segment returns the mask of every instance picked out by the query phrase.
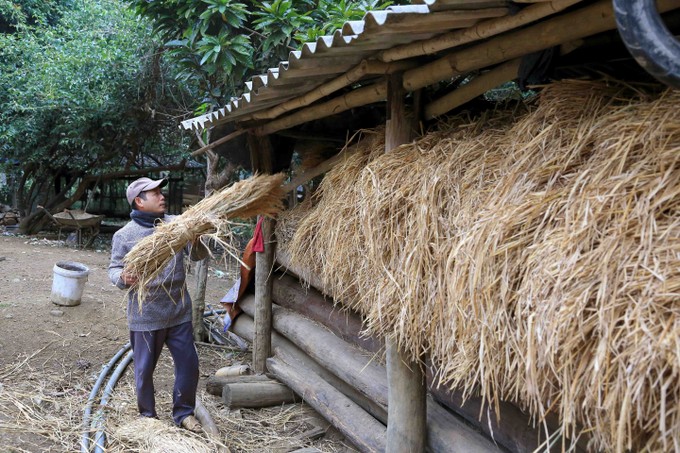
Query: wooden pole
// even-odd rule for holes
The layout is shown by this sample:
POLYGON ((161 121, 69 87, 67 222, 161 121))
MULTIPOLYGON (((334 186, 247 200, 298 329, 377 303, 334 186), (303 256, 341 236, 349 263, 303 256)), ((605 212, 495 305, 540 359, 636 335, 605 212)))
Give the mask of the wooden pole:
MULTIPOLYGON (((310 372, 316 374, 341 392, 378 420, 385 424, 387 423, 387 412, 385 408, 372 401, 363 395, 350 385, 346 383, 324 368, 291 342, 278 333, 274 332, 272 338, 272 344, 274 349, 279 355, 282 351, 289 356, 294 357, 295 361, 302 364, 301 368, 305 373, 310 372)), ((235 333, 242 337, 251 341, 254 337, 254 322, 251 316, 245 313, 238 317, 233 327, 235 333)), ((252 295, 245 298, 252 299, 252 295)))
MULTIPOLYGON (((253 369, 258 373, 266 373, 266 359, 271 356, 271 338, 272 328, 271 324, 272 314, 272 300, 271 296, 272 286, 272 281, 270 277, 273 268, 275 252, 275 243, 273 235, 275 224, 274 219, 264 218, 261 223, 264 246, 264 252, 256 252, 255 284, 255 311, 254 315, 256 335, 253 344, 253 369)), ((272 173, 272 148, 269 137, 265 137, 249 134, 248 139, 251 151, 257 158, 258 167, 254 169, 264 173, 272 173)))
MULTIPOLYGON (((312 168, 307 169, 285 184, 283 189, 287 192, 294 190, 299 186, 322 174, 327 172, 339 163, 346 159, 351 153, 346 151, 342 151, 331 157, 312 168)), ((351 148, 353 152, 356 151, 356 148, 351 148)))
POLYGON ((315 288, 323 294, 330 296, 325 288, 324 289, 323 283, 319 277, 308 270, 294 265, 292 262, 290 254, 286 251, 279 248, 276 251, 276 261, 286 269, 286 273, 292 275, 300 280, 305 282, 315 288))
POLYGON ((385 50, 379 54, 378 59, 388 62, 431 54, 472 42, 488 38, 530 23, 558 12, 583 0, 555 0, 548 3, 542 3, 524 8, 516 14, 485 20, 471 27, 447 33, 428 40, 423 40, 385 50))
POLYGON ((289 363, 278 357, 268 359, 267 364, 274 374, 298 394, 304 397, 304 401, 312 407, 325 418, 363 452, 380 453, 387 451, 401 451, 399 450, 386 450, 385 441, 385 427, 379 422, 335 388, 313 373, 302 373, 299 369, 299 364, 289 363))
MULTIPOLYGON (((323 367, 345 382, 351 385, 363 395, 382 406, 387 408, 387 383, 383 369, 372 355, 344 341, 322 326, 293 311, 279 307, 273 307, 273 327, 280 333, 303 351, 323 367)), ((247 299, 239 304, 246 314, 250 314, 253 310, 253 303, 247 299)))
MULTIPOLYGON (((417 453, 425 451, 427 435, 426 396, 425 379, 420 364, 413 361, 401 350, 393 339, 386 339, 387 357, 388 403, 387 451, 392 452, 410 452, 417 453)), ((409 122, 404 101, 405 97, 401 74, 394 74, 389 77, 386 127, 385 136, 385 151, 388 152, 411 139, 414 122, 409 122)))
POLYGON ((222 396, 223 389, 225 385, 235 383, 269 382, 272 379, 265 375, 242 375, 240 376, 226 376, 222 377, 214 376, 209 377, 206 383, 206 392, 215 396, 222 396))
MULTIPOLYGON (((611 0, 602 0, 573 12, 567 13, 523 29, 514 31, 452 53, 431 63, 404 72, 403 85, 405 89, 412 91, 455 76, 496 64, 602 32, 614 29, 616 25, 611 0)), ((665 12, 680 6, 678 0, 659 0, 656 5, 660 13, 665 12)))
POLYGON ((427 120, 448 112, 464 104, 489 90, 517 77, 517 73, 520 63, 520 59, 516 59, 505 63, 475 78, 468 83, 426 105, 424 115, 427 120))
POLYGON ((284 404, 288 404, 297 401, 295 394, 286 386, 276 381, 270 381, 268 382, 252 382, 232 383, 224 386, 222 394, 222 400, 225 406, 231 409, 236 408, 255 408, 277 406, 284 404))
POLYGON ((356 312, 338 307, 334 307, 333 301, 324 297, 316 288, 304 288, 297 278, 287 275, 281 275, 274 278, 273 287, 273 301, 282 307, 292 310, 322 324, 332 331, 335 335, 352 344, 374 353, 383 349, 383 343, 376 338, 360 334, 363 327, 361 318, 356 312))

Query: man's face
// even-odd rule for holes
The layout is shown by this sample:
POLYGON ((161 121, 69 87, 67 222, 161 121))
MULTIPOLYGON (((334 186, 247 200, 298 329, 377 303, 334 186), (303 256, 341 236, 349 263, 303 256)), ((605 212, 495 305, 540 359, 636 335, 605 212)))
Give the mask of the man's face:
POLYGON ((166 207, 165 198, 161 191, 161 187, 159 187, 144 192, 134 199, 140 211, 155 213, 166 213, 166 207))

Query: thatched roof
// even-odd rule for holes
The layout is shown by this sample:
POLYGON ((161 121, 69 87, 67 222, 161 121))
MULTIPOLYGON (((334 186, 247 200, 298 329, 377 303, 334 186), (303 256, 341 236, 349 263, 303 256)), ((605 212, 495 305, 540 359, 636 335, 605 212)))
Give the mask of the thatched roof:
MULTIPOLYGON (((394 339, 415 359, 427 353, 439 371, 437 378, 443 384, 486 397, 490 401, 511 400, 540 418, 551 412, 558 414, 566 431, 575 437, 581 428, 592 431, 592 447, 607 451, 642 450, 666 451, 680 446, 680 244, 680 92, 655 93, 607 82, 565 81, 545 88, 535 105, 491 113, 480 119, 454 118, 438 132, 384 154, 383 133, 371 135, 357 146, 362 149, 326 175, 321 187, 320 200, 307 214, 290 212, 290 218, 300 217, 291 240, 284 244, 296 265, 316 275, 336 300, 365 314, 369 330, 394 339)), ((290 220, 280 220, 280 229, 291 231, 290 220)))

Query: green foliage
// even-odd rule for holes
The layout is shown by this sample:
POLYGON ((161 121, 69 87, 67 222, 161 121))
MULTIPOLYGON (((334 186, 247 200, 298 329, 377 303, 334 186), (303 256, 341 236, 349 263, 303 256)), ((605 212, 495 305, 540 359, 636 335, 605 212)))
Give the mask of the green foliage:
POLYGON ((241 90, 244 79, 255 74, 264 73, 270 67, 287 58, 289 52, 303 42, 317 39, 320 35, 329 34, 349 20, 360 20, 368 10, 385 9, 392 1, 370 0, 276 0, 241 3, 236 0, 127 0, 139 15, 153 20, 153 34, 164 42, 168 50, 165 56, 180 67, 179 77, 185 81, 193 81, 200 86, 203 96, 195 110, 196 115, 223 104, 241 90))
POLYGON ((52 25, 58 21, 63 11, 73 5, 71 0, 50 1, 38 0, 0 0, 0 33, 8 33, 15 32, 25 26, 44 25, 52 25))
POLYGON ((177 162, 177 155, 186 149, 185 136, 181 135, 174 117, 186 112, 181 99, 194 99, 197 93, 186 90, 189 86, 176 84, 172 65, 162 61, 157 50, 158 44, 149 39, 150 25, 119 0, 73 0, 60 9, 61 18, 53 24, 37 21, 34 26, 25 21, 11 33, 0 33, 0 171, 14 172, 24 179, 26 197, 23 202, 27 208, 40 196, 46 197, 48 193, 61 190, 83 176, 143 166, 145 162, 160 164, 167 160, 177 162))

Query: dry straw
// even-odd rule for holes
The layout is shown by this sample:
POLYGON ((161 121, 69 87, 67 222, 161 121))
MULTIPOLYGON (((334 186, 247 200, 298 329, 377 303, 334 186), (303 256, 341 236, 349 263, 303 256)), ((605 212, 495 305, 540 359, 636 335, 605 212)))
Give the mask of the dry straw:
POLYGON ((367 316, 369 330, 394 338, 414 358, 427 353, 437 368, 439 382, 485 397, 492 405, 500 399, 513 401, 539 418, 551 412, 559 415, 565 433, 576 436, 581 428, 592 432, 589 448, 620 452, 628 450, 680 451, 680 108, 680 91, 656 93, 608 82, 565 81, 546 87, 530 111, 499 111, 474 120, 456 117, 441 131, 384 154, 381 140, 363 141, 364 150, 329 172, 321 186, 322 199, 300 223, 288 247, 295 264, 317 274, 333 297, 367 316))
POLYGON ((238 259, 239 252, 232 247, 230 241, 231 236, 230 229, 235 219, 246 219, 257 215, 274 216, 282 209, 285 194, 282 185, 285 175, 256 175, 246 180, 240 181, 204 199, 170 222, 157 226, 154 233, 137 243, 124 259, 126 272, 138 276, 138 283, 130 289, 137 292, 140 304, 144 301, 148 285, 169 265, 176 253, 180 252, 190 243, 195 243, 200 239, 205 245, 211 240, 223 247, 229 254, 238 259))

